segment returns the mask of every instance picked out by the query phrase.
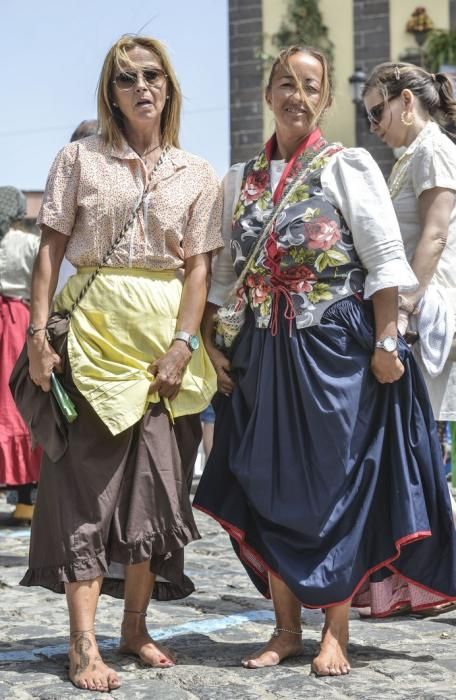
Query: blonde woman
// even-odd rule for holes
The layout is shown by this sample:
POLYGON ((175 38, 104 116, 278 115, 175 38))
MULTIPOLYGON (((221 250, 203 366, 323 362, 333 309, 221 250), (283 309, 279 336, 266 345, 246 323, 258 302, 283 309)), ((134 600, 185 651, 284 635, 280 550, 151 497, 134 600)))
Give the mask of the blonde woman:
POLYGON ((103 590, 125 599, 121 651, 138 655, 147 665, 164 668, 176 663, 173 652, 153 642, 147 631, 145 619, 150 597, 168 600, 190 595, 194 587, 183 571, 183 547, 199 537, 190 506, 188 488, 201 434, 199 414, 213 395, 215 374, 197 334, 205 302, 211 253, 221 246, 219 182, 207 162, 178 148, 181 91, 165 50, 159 41, 146 37, 124 36, 109 50, 101 72, 98 95, 99 134, 67 145, 59 152, 51 169, 39 218, 43 237, 34 270, 28 348, 31 379, 45 391, 49 391, 51 370, 64 371, 61 380, 78 411, 78 417, 68 428, 68 451, 56 462, 44 459, 32 533, 29 568, 21 584, 66 593, 70 618, 69 677, 78 688, 106 691, 120 686, 119 676, 100 659, 94 631, 97 599, 103 590), (141 203, 137 216, 81 300, 72 317, 68 339, 68 353, 63 364, 48 343, 44 330, 63 255, 77 268, 56 300, 56 310, 69 309, 121 230, 141 203), (110 564, 125 568, 124 581, 106 578, 110 564))

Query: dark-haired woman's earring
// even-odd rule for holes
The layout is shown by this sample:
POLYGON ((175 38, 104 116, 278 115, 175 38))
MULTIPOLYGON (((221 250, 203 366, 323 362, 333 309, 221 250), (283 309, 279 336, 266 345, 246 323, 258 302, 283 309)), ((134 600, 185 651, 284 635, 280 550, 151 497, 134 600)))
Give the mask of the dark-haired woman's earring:
POLYGON ((169 100, 170 96, 168 95, 166 95, 166 100, 169 100))
POLYGON ((412 126, 414 123, 414 118, 413 113, 409 113, 404 110, 401 114, 400 118, 402 123, 403 124, 408 127, 412 126))

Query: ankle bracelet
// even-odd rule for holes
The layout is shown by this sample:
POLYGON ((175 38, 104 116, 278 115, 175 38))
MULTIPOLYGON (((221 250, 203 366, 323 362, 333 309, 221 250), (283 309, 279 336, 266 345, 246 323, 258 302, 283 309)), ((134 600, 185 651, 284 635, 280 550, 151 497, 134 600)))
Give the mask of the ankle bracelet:
POLYGON ((139 615, 143 617, 147 617, 147 612, 131 610, 124 609, 124 614, 135 614, 139 615))
POLYGON ((87 630, 76 631, 70 632, 70 637, 72 637, 78 635, 89 633, 91 633, 95 634, 95 630, 96 629, 92 628, 87 630))
POLYGON ((302 634, 302 629, 298 630, 296 630, 285 628, 275 627, 273 633, 272 632, 272 637, 279 637, 281 632, 284 632, 292 634, 301 636, 302 634))

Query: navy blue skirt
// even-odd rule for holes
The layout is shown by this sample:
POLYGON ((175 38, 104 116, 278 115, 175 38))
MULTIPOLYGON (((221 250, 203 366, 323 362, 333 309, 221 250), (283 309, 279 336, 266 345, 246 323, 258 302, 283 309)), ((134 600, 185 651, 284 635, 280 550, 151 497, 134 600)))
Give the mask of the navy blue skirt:
POLYGON ((456 599, 456 537, 436 429, 424 381, 406 343, 400 340, 400 355, 406 371, 396 384, 379 384, 369 368, 374 344, 372 305, 352 297, 330 306, 317 326, 298 330, 282 317, 277 335, 256 327, 251 312, 233 347, 232 368, 236 387, 231 397, 217 394, 214 445, 194 500, 194 506, 217 519, 229 534, 234 548, 257 589, 269 598, 268 571, 281 578, 305 607, 323 608, 351 600, 354 607, 370 607, 372 616, 383 616, 408 603, 414 611, 456 599))

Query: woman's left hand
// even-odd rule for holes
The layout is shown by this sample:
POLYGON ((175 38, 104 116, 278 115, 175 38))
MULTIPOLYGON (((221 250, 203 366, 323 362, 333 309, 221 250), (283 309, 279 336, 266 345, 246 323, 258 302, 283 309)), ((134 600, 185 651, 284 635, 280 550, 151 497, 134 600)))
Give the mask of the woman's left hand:
POLYGON ((171 400, 175 399, 178 394, 181 387, 183 374, 191 358, 192 354, 189 348, 182 341, 178 341, 170 347, 167 353, 150 365, 149 369, 155 377, 155 380, 150 384, 149 393, 157 392, 160 396, 171 400))
POLYGON ((405 369, 398 355, 397 351, 390 353, 380 348, 375 350, 371 360, 371 370, 379 383, 392 383, 400 379, 404 373, 405 369))

